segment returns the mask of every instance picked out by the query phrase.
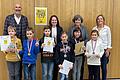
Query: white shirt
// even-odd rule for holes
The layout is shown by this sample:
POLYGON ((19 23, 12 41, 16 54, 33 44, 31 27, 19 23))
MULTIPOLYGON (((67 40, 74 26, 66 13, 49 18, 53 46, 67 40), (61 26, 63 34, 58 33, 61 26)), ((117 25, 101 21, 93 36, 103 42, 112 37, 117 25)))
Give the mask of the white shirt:
POLYGON ((57 37, 57 27, 52 27, 52 37, 56 39, 57 37))
POLYGON ((85 54, 87 56, 87 63, 88 65, 101 65, 101 61, 100 60, 101 57, 103 56, 104 53, 104 48, 103 47, 102 41, 100 39, 97 39, 97 42, 95 42, 93 41, 93 44, 92 44, 92 40, 88 41, 86 45, 86 51, 85 54), (96 46, 94 50, 94 54, 93 54, 93 46, 96 44, 96 46), (97 54, 99 57, 96 57, 97 54), (93 45, 93 46, 92 45, 93 45))
POLYGON ((17 24, 19 24, 21 19, 21 15, 19 18, 15 15, 14 16, 15 20, 17 24))
MULTIPOLYGON (((103 25, 105 26, 99 31, 99 36, 101 40, 102 38, 102 44, 103 42, 104 49, 111 48, 112 48, 111 45, 111 33, 110 29, 107 25, 103 25)), ((93 27, 92 31, 93 30, 97 30, 98 32, 98 29, 97 26, 93 27)))

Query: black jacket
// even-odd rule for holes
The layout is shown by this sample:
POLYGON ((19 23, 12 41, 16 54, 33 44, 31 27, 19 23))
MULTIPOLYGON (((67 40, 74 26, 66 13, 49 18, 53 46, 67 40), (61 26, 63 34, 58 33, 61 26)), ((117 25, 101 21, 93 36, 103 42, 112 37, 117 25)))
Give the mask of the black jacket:
MULTIPOLYGON (((63 30, 62 27, 58 26, 57 27, 57 42, 58 44, 61 40, 61 34, 63 30)), ((52 28, 52 27, 51 26, 51 28, 52 28)))
POLYGON ((41 62, 53 62, 54 60, 54 55, 55 49, 53 49, 53 53, 47 52, 43 52, 43 48, 41 47, 42 45, 43 42, 44 44, 44 37, 40 39, 39 44, 40 51, 41 55, 41 62))
POLYGON ((68 46, 70 47, 70 51, 69 51, 66 53, 67 57, 64 57, 64 54, 66 54, 62 51, 60 50, 64 47, 63 46, 62 42, 59 42, 56 47, 56 48, 55 52, 56 50, 55 55, 55 61, 58 65, 63 63, 64 60, 67 60, 74 63, 75 59, 75 55, 74 50, 72 43, 71 44, 68 40, 68 46))

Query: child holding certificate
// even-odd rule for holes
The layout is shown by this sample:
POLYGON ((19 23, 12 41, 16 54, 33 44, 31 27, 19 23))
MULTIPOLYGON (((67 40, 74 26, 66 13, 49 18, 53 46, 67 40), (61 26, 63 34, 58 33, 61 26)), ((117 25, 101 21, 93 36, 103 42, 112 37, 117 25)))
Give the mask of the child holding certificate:
POLYGON ((82 38, 82 34, 80 29, 78 28, 77 28, 73 30, 73 37, 71 41, 75 46, 75 51, 74 49, 75 53, 75 62, 73 68, 73 80, 80 80, 81 73, 81 69, 83 62, 82 64, 83 60, 84 52, 85 47, 84 46, 84 42, 82 38))
POLYGON ((54 42, 54 38, 51 37, 51 30, 49 26, 45 26, 43 32, 44 30, 44 35, 43 36, 40 40, 39 43, 41 55, 41 59, 42 69, 42 80, 52 80, 53 79, 53 75, 54 63, 54 47, 55 43, 54 42))
POLYGON ((28 39, 24 40, 23 41, 23 50, 21 51, 20 52, 21 55, 23 55, 22 61, 23 65, 24 76, 24 80, 28 80, 30 76, 31 79, 29 80, 36 80, 36 63, 37 55, 39 52, 39 45, 38 47, 39 43, 38 44, 37 40, 34 39, 34 32, 32 28, 30 26, 28 29, 27 27, 26 34, 26 35, 28 39))
POLYGON ((100 60, 103 55, 104 51, 103 45, 101 40, 98 38, 99 34, 97 30, 93 30, 91 33, 91 40, 87 42, 86 49, 86 53, 85 54, 87 57, 87 61, 89 73, 89 80, 100 80, 100 69, 101 61, 100 60))
POLYGON ((66 32, 63 32, 61 36, 61 40, 63 40, 57 44, 56 49, 55 57, 56 59, 56 64, 57 62, 59 69, 60 67, 60 72, 59 70, 60 74, 60 80, 68 80, 68 74, 65 74, 67 73, 62 70, 63 68, 66 72, 65 68, 68 69, 72 69, 73 68, 73 64, 71 67, 71 65, 67 65, 66 67, 63 65, 65 61, 66 63, 66 59, 68 63, 69 62, 74 63, 75 59, 74 49, 72 44, 69 40, 68 42, 68 34, 67 36, 66 32))
POLYGON ((6 59, 9 73, 9 80, 20 80, 20 63, 21 59, 19 53, 18 55, 19 52, 22 48, 21 40, 16 37, 16 28, 12 26, 9 26, 8 29, 8 34, 9 34, 11 38, 11 42, 9 46, 8 47, 7 51, 5 51, 6 53, 6 59))

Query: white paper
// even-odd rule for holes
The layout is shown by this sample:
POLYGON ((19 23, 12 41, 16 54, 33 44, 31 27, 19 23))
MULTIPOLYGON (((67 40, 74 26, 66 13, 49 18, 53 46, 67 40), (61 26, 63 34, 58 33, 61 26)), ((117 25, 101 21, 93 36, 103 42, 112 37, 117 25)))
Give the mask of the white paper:
POLYGON ((0 43, 1 51, 6 51, 11 42, 11 37, 8 35, 4 36, 0 36, 0 43))
POLYGON ((50 37, 44 37, 44 42, 45 46, 43 47, 43 51, 45 51, 53 53, 54 42, 54 38, 50 37))
POLYGON ((69 72, 71 67, 73 67, 73 63, 67 60, 64 60, 62 65, 63 67, 63 68, 59 70, 59 72, 64 74, 68 75, 69 72))

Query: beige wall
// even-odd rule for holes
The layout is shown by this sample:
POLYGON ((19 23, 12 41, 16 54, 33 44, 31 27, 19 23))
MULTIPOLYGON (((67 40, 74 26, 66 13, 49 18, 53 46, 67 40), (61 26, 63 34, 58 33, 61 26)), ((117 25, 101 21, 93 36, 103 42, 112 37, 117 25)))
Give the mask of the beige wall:
MULTIPOLYGON (((2 35, 3 30, 3 26, 6 15, 10 14, 13 12, 13 8, 15 4, 15 3, 19 3, 22 5, 23 9, 22 8, 22 13, 28 17, 29 21, 29 25, 33 27, 35 28, 36 34, 37 37, 40 38, 42 33, 43 26, 36 26, 34 27, 34 6, 48 7, 48 20, 52 14, 56 14, 59 17, 60 23, 64 30, 67 31, 69 27, 72 23, 72 19, 75 14, 80 14, 84 19, 84 23, 87 27, 88 31, 90 32, 92 28, 95 24, 95 20, 97 15, 99 14, 103 14, 105 16, 106 20, 106 24, 110 26, 112 33, 112 49, 110 58, 110 62, 108 66, 108 77, 111 78, 120 78, 120 69, 119 71, 120 64, 119 59, 120 53, 119 55, 120 49, 119 50, 120 44, 120 26, 119 28, 120 22, 119 23, 120 19, 119 17, 120 11, 120 4, 119 6, 120 0, 0 0, 0 26, 0 31, 1 31, 0 35, 2 35)), ((7 68, 6 63, 4 57, 5 56, 2 52, 0 55, 0 80, 7 80, 7 68)), ((37 62, 38 64, 37 69, 37 80, 41 80, 41 71, 40 58, 37 59, 39 59, 37 62)), ((85 79, 87 75, 87 72, 85 69, 85 79)), ((86 68, 87 70, 87 67, 86 68)))

